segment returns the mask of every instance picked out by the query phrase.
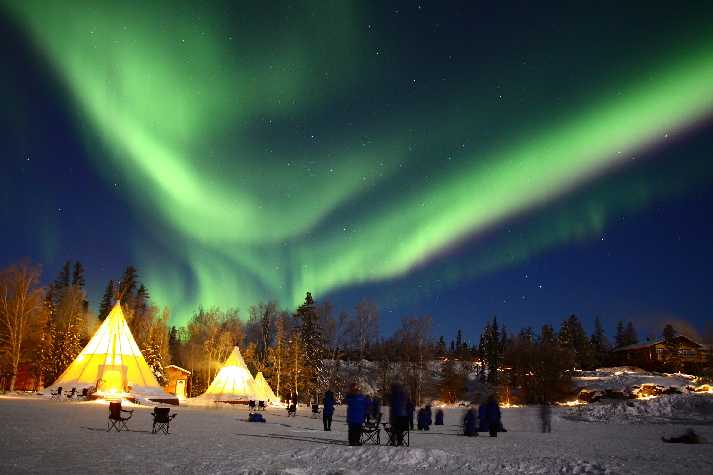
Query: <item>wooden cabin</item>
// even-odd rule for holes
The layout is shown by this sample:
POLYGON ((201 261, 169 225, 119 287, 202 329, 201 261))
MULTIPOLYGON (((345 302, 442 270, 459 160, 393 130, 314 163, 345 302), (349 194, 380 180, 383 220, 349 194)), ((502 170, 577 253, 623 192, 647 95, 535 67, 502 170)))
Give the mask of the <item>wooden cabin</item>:
POLYGON ((164 368, 164 372, 167 382, 164 387, 165 391, 178 397, 178 399, 182 399, 187 398, 190 393, 190 378, 191 372, 185 369, 175 365, 169 365, 164 368))
POLYGON ((640 367, 647 370, 654 370, 667 369, 679 371, 688 368, 694 368, 704 366, 708 361, 708 348, 683 335, 679 335, 668 341, 662 340, 650 341, 616 348, 611 352, 617 365, 631 365, 640 367))

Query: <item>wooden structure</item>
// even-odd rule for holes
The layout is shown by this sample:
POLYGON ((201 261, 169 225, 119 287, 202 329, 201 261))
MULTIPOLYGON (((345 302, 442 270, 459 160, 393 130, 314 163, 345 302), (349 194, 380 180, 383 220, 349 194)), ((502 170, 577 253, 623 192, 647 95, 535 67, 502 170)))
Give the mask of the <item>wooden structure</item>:
POLYGON ((663 339, 615 348, 612 353, 617 365, 631 365, 654 371, 662 369, 681 371, 685 369, 705 366, 708 361, 709 355, 708 348, 683 335, 679 335, 668 341, 663 339))
POLYGON ((185 369, 175 365, 169 365, 164 368, 164 372, 167 382, 164 388, 167 393, 172 394, 178 397, 178 399, 183 399, 188 397, 190 393, 190 378, 191 372, 185 369))

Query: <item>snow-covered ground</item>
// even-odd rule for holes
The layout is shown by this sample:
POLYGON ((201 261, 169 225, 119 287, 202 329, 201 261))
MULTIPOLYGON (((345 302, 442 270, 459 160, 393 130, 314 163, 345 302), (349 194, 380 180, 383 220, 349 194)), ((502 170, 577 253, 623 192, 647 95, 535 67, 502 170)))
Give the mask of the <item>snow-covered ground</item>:
MULTIPOLYGON (((709 445, 664 444, 659 437, 681 434, 688 425, 646 423, 627 425, 602 424, 569 420, 559 417, 572 409, 555 409, 552 434, 538 433, 537 408, 504 409, 504 424, 509 431, 494 439, 487 437, 467 438, 460 435, 461 409, 446 409, 445 426, 431 428, 430 432, 411 433, 411 448, 381 446, 347 447, 343 407, 338 408, 332 432, 322 432, 320 419, 311 419, 308 408, 301 408, 297 417, 287 419, 285 409, 269 408, 265 414, 268 423, 248 423, 246 407, 210 408, 183 406, 176 409, 177 414, 168 436, 151 434, 151 407, 138 407, 128 425, 132 432, 106 433, 107 406, 93 402, 61 402, 29 397, 0 397, 0 473, 52 472, 75 473, 111 472, 116 473, 412 473, 452 472, 525 473, 713 473, 713 447, 709 445)), ((695 425, 695 430, 708 440, 713 442, 713 424, 695 425)))

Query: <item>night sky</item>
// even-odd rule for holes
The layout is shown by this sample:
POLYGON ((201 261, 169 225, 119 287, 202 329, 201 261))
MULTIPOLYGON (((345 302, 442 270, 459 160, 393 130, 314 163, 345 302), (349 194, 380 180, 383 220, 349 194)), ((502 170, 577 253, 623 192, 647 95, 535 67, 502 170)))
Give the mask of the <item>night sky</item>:
POLYGON ((478 335, 486 319, 495 315, 511 329, 559 322, 574 312, 589 326, 600 315, 611 337, 617 319, 634 320, 641 336, 657 334, 665 321, 690 322, 700 334, 709 330, 713 305, 713 3, 583 2, 544 6, 534 1, 497 6, 476 2, 269 2, 198 5, 194 2, 1 1, 0 5, 1 109, 0 266, 26 258, 43 266, 45 282, 53 279, 64 261, 80 259, 87 270, 88 290, 94 309, 109 278, 117 279, 128 264, 136 265, 156 304, 170 307, 175 324, 183 323, 199 305, 239 306, 245 315, 250 304, 273 299, 292 309, 308 291, 344 310, 366 296, 379 304, 384 332, 394 330, 402 316, 432 314, 435 334, 451 335, 461 327, 471 339, 478 335))

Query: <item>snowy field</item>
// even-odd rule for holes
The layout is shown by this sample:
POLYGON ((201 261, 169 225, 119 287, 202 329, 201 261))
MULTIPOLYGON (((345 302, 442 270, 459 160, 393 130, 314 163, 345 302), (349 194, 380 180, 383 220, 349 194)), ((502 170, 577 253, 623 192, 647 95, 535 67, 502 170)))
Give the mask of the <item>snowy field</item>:
POLYGON ((247 423, 247 408, 230 407, 212 408, 180 406, 169 436, 151 434, 151 407, 138 407, 128 425, 132 432, 106 433, 108 406, 93 402, 56 402, 34 397, 0 397, 0 472, 5 473, 246 473, 434 473, 439 472, 462 473, 474 472, 497 473, 675 473, 697 474, 713 473, 713 448, 710 443, 700 445, 664 444, 659 437, 679 434, 691 426, 709 441, 713 441, 713 424, 702 421, 698 425, 668 423, 606 424, 563 419, 567 409, 556 409, 551 434, 539 434, 536 408, 504 409, 504 424, 509 431, 496 438, 485 437, 467 438, 460 435, 461 410, 446 409, 445 426, 435 427, 429 432, 411 432, 411 448, 380 446, 348 447, 345 442, 347 437, 343 408, 338 408, 332 432, 322 432, 320 419, 311 419, 308 409, 301 409, 296 418, 287 418, 284 409, 270 408, 265 413, 267 423, 247 423))

